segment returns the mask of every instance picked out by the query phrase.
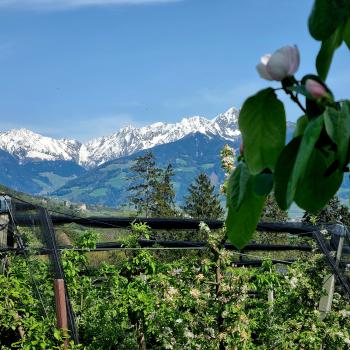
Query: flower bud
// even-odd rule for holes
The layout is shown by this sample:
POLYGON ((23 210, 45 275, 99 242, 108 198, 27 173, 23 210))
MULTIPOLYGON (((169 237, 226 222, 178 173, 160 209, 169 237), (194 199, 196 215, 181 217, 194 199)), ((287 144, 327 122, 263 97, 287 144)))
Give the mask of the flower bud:
POLYGON ((325 87, 320 83, 315 80, 311 79, 307 79, 305 83, 305 88, 306 90, 313 98, 318 99, 320 98, 329 96, 329 95, 325 87))
POLYGON ((268 54, 261 57, 261 62, 256 67, 259 74, 263 79, 281 81, 289 76, 293 76, 298 69, 300 62, 300 58, 299 51, 297 47, 286 46, 279 49, 273 54, 268 54))

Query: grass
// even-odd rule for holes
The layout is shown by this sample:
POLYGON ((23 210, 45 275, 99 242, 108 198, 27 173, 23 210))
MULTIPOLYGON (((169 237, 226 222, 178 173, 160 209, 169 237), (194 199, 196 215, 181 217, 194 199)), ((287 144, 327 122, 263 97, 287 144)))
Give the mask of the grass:
POLYGON ((111 186, 112 187, 116 189, 121 189, 125 188, 126 173, 121 173, 107 181, 106 184, 111 186))
POLYGON ((52 192, 61 187, 67 182, 76 178, 76 176, 72 176, 66 177, 55 174, 52 172, 44 172, 39 174, 44 177, 47 177, 52 185, 49 189, 50 192, 52 192))

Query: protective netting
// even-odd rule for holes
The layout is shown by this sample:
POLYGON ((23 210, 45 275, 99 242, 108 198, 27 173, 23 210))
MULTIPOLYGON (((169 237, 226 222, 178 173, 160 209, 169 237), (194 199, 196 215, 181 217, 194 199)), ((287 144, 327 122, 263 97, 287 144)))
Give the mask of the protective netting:
MULTIPOLYGON (((33 290, 36 294, 42 308, 42 313, 53 325, 56 321, 48 315, 54 315, 54 306, 53 293, 48 295, 41 286, 46 283, 52 286, 55 279, 65 279, 61 258, 61 251, 82 250, 88 255, 92 267, 104 261, 112 262, 125 256, 132 256, 134 252, 147 249, 158 258, 175 260, 185 256, 215 253, 215 249, 224 249, 231 252, 235 257, 233 262, 235 267, 246 266, 260 266, 267 258, 274 264, 288 265, 301 258, 306 259, 317 251, 323 254, 330 270, 335 276, 344 295, 350 296, 349 280, 346 275, 346 267, 348 263, 344 258, 349 251, 349 233, 346 227, 337 224, 316 226, 299 223, 260 223, 257 228, 257 234, 254 241, 242 250, 238 250, 228 242, 217 239, 213 244, 213 237, 207 232, 222 232, 223 221, 208 221, 204 224, 197 220, 172 218, 171 219, 145 218, 85 217, 70 213, 62 213, 9 196, 2 196, 0 207, 0 249, 2 269, 6 268, 6 255, 12 252, 24 256, 27 263, 33 290), (81 247, 79 241, 89 229, 97 233, 94 243, 86 249, 81 247), (44 275, 50 277, 43 281, 32 271, 41 268, 43 260, 50 270, 44 275), (342 249, 343 259, 336 263, 334 256, 341 238, 345 239, 345 245, 342 249)), ((70 303, 69 292, 66 287, 66 296, 70 335, 78 343, 78 334, 75 322, 75 317, 70 303)), ((283 266, 279 269, 283 274, 283 266)))
MULTIPOLYGON (((6 226, 7 230, 3 229, 2 234, 6 243, 1 248, 4 254, 14 251, 24 257, 27 265, 33 290, 36 294, 42 308, 43 314, 50 323, 54 324, 56 320, 50 319, 49 314, 53 315, 52 309, 55 304, 52 293, 48 295, 44 293, 43 282, 51 284, 53 292, 54 288, 54 280, 61 279, 65 280, 65 277, 60 257, 60 250, 58 249, 54 227, 52 223, 51 218, 46 208, 20 200, 20 199, 7 196, 3 196, 2 205, 3 209, 1 214, 4 221, 8 221, 6 226), (33 273, 44 266, 48 266, 48 270, 45 274, 45 281, 40 280, 39 274, 33 273), (49 264, 40 264, 43 262, 49 262, 49 264)), ((68 324, 70 333, 75 342, 79 342, 74 319, 74 315, 70 303, 68 292, 66 287, 66 304, 68 316, 68 324)))

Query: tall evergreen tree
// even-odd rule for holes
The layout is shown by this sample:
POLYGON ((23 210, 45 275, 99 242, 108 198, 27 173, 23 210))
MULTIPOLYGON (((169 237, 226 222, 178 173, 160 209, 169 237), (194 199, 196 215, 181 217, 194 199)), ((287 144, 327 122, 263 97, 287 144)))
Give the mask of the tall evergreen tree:
POLYGON ((134 162, 130 169, 133 173, 129 179, 131 184, 127 190, 131 193, 129 197, 130 201, 135 208, 138 215, 141 214, 145 215, 145 217, 149 217, 152 198, 159 171, 160 170, 156 168, 155 163, 154 156, 152 152, 148 152, 141 156, 137 157, 134 162))
POLYGON ((185 204, 183 208, 185 213, 193 218, 200 219, 218 219, 222 217, 224 213, 219 200, 219 195, 215 193, 215 188, 210 182, 209 177, 204 173, 200 173, 198 177, 195 179, 194 183, 190 185, 188 189, 189 195, 185 197, 185 204))
POLYGON ((170 163, 165 170, 160 169, 157 175, 157 179, 154 185, 154 191, 152 197, 150 210, 153 217, 171 217, 176 216, 175 201, 175 191, 173 185, 171 181, 174 174, 173 166, 170 163))
POLYGON ((349 227, 350 225, 350 213, 349 208, 342 204, 337 196, 334 196, 324 208, 317 215, 313 215, 307 212, 306 211, 303 217, 303 222, 318 224, 321 223, 335 223, 339 222, 349 227))
POLYGON ((278 206, 273 194, 269 194, 266 199, 265 203, 261 217, 260 221, 273 222, 283 222, 287 221, 288 217, 288 212, 286 211, 281 210, 278 206))

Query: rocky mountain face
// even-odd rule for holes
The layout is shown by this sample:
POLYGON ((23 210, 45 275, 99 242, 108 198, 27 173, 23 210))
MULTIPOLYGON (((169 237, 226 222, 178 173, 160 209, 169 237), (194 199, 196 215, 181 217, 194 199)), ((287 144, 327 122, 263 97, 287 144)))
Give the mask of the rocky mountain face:
POLYGON ((6 132, 0 132, 0 149, 9 153, 23 163, 34 160, 53 161, 62 160, 73 161, 82 166, 90 169, 113 159, 132 154, 140 150, 152 148, 158 145, 165 144, 179 140, 189 134, 198 132, 208 136, 215 135, 234 142, 240 135, 237 124, 238 110, 234 108, 230 108, 229 110, 222 114, 211 120, 197 116, 188 118, 184 118, 179 122, 174 124, 166 123, 155 123, 145 127, 137 128, 130 126, 122 129, 110 135, 95 139, 83 144, 76 140, 60 139, 55 139, 37 134, 31 131, 25 129, 13 130, 6 132))
MULTIPOLYGON (((194 180, 200 172, 205 172, 210 178, 212 183, 218 187, 224 181, 224 173, 221 167, 221 160, 219 156, 220 151, 228 141, 222 137, 216 135, 210 136, 198 132, 187 135, 179 140, 172 142, 155 146, 151 150, 155 157, 157 166, 164 168, 170 163, 173 165, 175 175, 173 179, 176 196, 176 202, 181 205, 187 192, 188 187, 194 180)), ((130 168, 135 158, 148 151, 142 150, 131 155, 118 158, 104 163, 79 177, 69 181, 59 189, 52 193, 56 198, 64 199, 74 202, 82 202, 88 204, 95 204, 106 205, 114 207, 119 207, 128 203, 130 193, 126 190, 129 186, 129 180, 132 175, 130 168)), ((239 147, 239 141, 229 142, 235 148, 239 147)))
POLYGON ((11 189, 32 194, 47 194, 59 188, 69 181, 78 177, 84 174, 86 170, 71 160, 51 160, 53 161, 42 160, 38 161, 34 160, 23 163, 16 157, 5 151, 0 150, 0 165, 1 169, 0 174, 0 184, 1 184, 11 189))
POLYGON ((79 162, 79 151, 82 145, 79 141, 63 139, 54 139, 49 137, 43 136, 26 129, 14 129, 7 132, 0 132, 0 149, 6 151, 23 163, 29 160, 35 160, 50 161, 63 160, 79 162))
MULTIPOLYGON (((33 194, 52 195, 75 202, 118 206, 126 203, 129 172, 133 159, 150 148, 155 155, 158 166, 165 166, 170 163, 174 166, 176 199, 180 204, 189 185, 201 171, 206 172, 214 183, 219 185, 223 180, 223 173, 221 169, 219 153, 224 144, 228 143, 235 148, 239 148, 240 134, 238 127, 238 109, 231 108, 213 119, 197 116, 183 119, 177 123, 156 123, 139 128, 126 127, 108 136, 98 138, 83 144, 76 140, 56 139, 40 135, 28 130, 23 129, 0 132, 0 183, 10 188, 33 194)), ((287 139, 290 139, 294 128, 294 123, 287 123, 287 139)))

